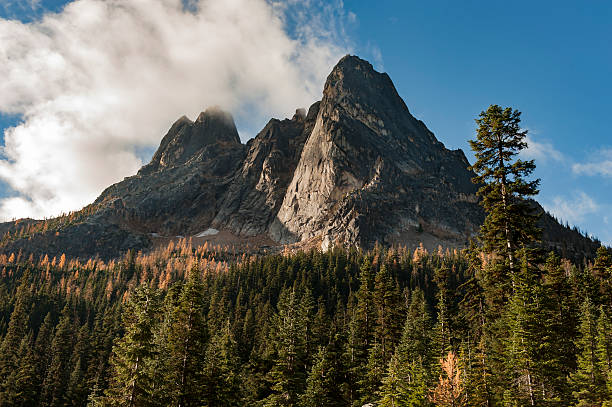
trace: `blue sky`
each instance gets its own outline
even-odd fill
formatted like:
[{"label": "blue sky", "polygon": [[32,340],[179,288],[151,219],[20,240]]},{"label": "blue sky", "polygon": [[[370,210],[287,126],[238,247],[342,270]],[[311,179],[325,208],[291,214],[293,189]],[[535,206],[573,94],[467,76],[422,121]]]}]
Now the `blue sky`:
[{"label": "blue sky", "polygon": [[[371,61],[377,69],[388,73],[413,114],[424,122],[448,148],[463,148],[472,159],[467,140],[475,136],[474,118],[491,103],[511,106],[523,112],[523,124],[530,132],[531,148],[527,156],[536,159],[536,175],[542,179],[539,201],[554,214],[610,244],[612,240],[612,136],[608,121],[610,116],[612,85],[612,4],[608,1],[573,2],[567,1],[525,1],[501,2],[479,1],[378,1],[374,7],[371,1],[345,0],[343,4],[337,3],[330,18],[337,19],[341,46]],[[12,0],[0,5],[0,17],[32,22],[49,10],[60,11],[64,1],[29,2]],[[0,114],[0,129],[18,124],[19,116]],[[238,125],[251,131],[264,123],[242,123],[238,113]],[[140,151],[151,151],[145,146],[140,146]]]}]

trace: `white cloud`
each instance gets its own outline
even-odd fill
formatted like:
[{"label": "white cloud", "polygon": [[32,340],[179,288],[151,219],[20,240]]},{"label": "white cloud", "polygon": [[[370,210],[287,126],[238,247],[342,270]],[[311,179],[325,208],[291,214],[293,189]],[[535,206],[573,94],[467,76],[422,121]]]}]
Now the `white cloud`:
[{"label": "white cloud", "polygon": [[331,67],[349,47],[345,39],[342,3],[251,0],[224,0],[190,1],[187,11],[180,0],[78,0],[69,4],[58,14],[47,14],[39,21],[27,24],[0,18],[0,112],[23,115],[23,123],[5,132],[5,146],[0,164],[0,178],[9,184],[19,196],[0,200],[0,218],[48,216],[79,208],[94,199],[104,187],[134,173],[142,164],[137,152],[156,146],[173,121],[183,114],[193,118],[208,106],[219,105],[231,111],[237,118],[239,128],[254,128],[263,124],[266,117],[289,117],[296,107],[306,106],[320,98],[323,82]]},{"label": "white cloud", "polygon": [[582,191],[579,191],[574,193],[571,198],[566,198],[559,196],[554,197],[552,205],[546,205],[546,209],[551,213],[557,217],[557,218],[575,225],[584,221],[586,215],[597,213],[600,207],[589,195]]},{"label": "white cloud", "polygon": [[593,162],[577,163],[572,166],[572,169],[574,173],[582,175],[612,177],[612,148],[604,149],[593,155]]},{"label": "white cloud", "polygon": [[532,159],[536,160],[536,164],[541,163],[545,163],[551,161],[558,161],[556,162],[564,161],[564,155],[554,147],[552,143],[547,141],[536,141],[530,134],[526,138],[528,146],[526,149],[521,151],[520,156],[525,159]]}]

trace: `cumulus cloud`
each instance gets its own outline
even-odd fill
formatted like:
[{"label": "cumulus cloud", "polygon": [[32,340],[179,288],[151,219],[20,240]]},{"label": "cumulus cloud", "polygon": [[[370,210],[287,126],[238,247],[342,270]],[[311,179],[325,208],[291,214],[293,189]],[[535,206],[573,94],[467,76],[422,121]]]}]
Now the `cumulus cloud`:
[{"label": "cumulus cloud", "polygon": [[555,161],[559,162],[564,160],[564,155],[554,147],[552,143],[548,141],[538,141],[533,138],[531,134],[526,137],[528,147],[519,153],[523,159],[532,159],[536,160],[536,164],[546,162]]},{"label": "cumulus cloud", "polygon": [[601,207],[588,195],[582,191],[576,191],[571,198],[566,198],[559,196],[554,197],[552,205],[547,205],[547,210],[558,218],[568,222],[571,224],[578,224],[584,221],[586,216],[598,212]]},{"label": "cumulus cloud", "polygon": [[296,107],[307,106],[319,98],[324,79],[337,59],[350,49],[344,33],[344,20],[350,20],[339,2],[306,1],[224,0],[189,1],[173,0],[78,0],[68,4],[60,13],[49,13],[31,24],[0,18],[0,112],[22,116],[22,123],[4,132],[5,143],[0,161],[0,177],[16,192],[16,196],[0,199],[0,218],[48,216],[79,208],[91,201],[108,185],[136,172],[143,163],[139,151],[154,149],[173,121],[183,114],[193,118],[208,106],[219,105],[235,114],[239,129],[254,129],[271,116],[288,117]]},{"label": "cumulus cloud", "polygon": [[607,149],[603,149],[594,155],[592,162],[579,163],[573,164],[572,169],[574,173],[582,175],[595,176],[612,177],[612,147]]}]

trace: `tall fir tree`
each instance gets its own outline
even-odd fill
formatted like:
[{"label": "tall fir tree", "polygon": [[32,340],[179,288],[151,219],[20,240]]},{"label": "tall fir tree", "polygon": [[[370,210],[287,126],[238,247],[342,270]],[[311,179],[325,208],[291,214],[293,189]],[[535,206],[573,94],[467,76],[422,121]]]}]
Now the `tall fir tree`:
[{"label": "tall fir tree", "polygon": [[68,401],[67,396],[68,385],[70,377],[70,359],[74,343],[74,318],[73,311],[69,303],[64,306],[51,344],[50,359],[50,364],[45,379],[43,383],[42,396],[43,405],[53,407],[58,406],[62,406]]},{"label": "tall fir tree", "polygon": [[506,391],[504,395],[505,404],[512,405],[535,405],[539,402],[537,392],[539,385],[536,373],[538,369],[537,353],[543,339],[539,334],[541,327],[537,318],[539,311],[539,300],[541,296],[541,286],[538,281],[536,272],[531,260],[529,249],[523,249],[518,252],[520,261],[520,269],[513,274],[513,284],[514,288],[508,304],[506,317],[507,335],[505,354],[505,367],[504,372],[508,380]]},{"label": "tall fir tree", "polygon": [[114,345],[111,363],[112,371],[112,380],[106,392],[105,403],[111,406],[140,407],[153,405],[154,401],[151,397],[154,374],[151,370],[151,364],[157,353],[155,348],[154,335],[157,328],[160,304],[159,293],[148,285],[144,284],[136,289],[132,294],[123,313],[124,336]]},{"label": "tall fir tree", "polygon": [[287,288],[281,292],[277,306],[277,311],[272,322],[273,332],[272,343],[274,355],[274,364],[269,374],[272,393],[266,400],[265,404],[271,406],[296,406],[299,400],[299,395],[303,392],[306,379],[304,368],[307,359],[305,338],[306,332],[304,321],[300,320],[300,300],[295,288]]},{"label": "tall fir tree", "polygon": [[198,267],[193,267],[190,271],[173,313],[168,334],[168,350],[170,361],[170,380],[173,385],[170,390],[174,399],[173,403],[180,407],[199,406],[201,402],[199,394],[202,383],[202,374],[206,343],[208,334],[204,314],[204,296],[202,280]]},{"label": "tall fir tree", "polygon": [[8,326],[0,347],[0,406],[8,405],[2,400],[14,400],[16,391],[15,374],[19,367],[19,358],[24,355],[19,354],[23,339],[27,336],[28,330],[28,319],[31,300],[30,285],[30,273],[27,271],[21,276]]},{"label": "tall fir tree", "polygon": [[359,287],[354,297],[355,301],[354,306],[348,308],[351,312],[350,331],[348,343],[348,357],[350,365],[350,375],[352,386],[355,390],[352,398],[355,404],[361,395],[358,387],[358,383],[364,380],[367,372],[366,367],[368,360],[369,351],[373,341],[376,312],[374,302],[374,282],[375,278],[370,260],[367,256],[360,268],[359,279]]},{"label": "tall fir tree", "polygon": [[240,407],[242,399],[240,381],[240,360],[238,354],[237,344],[231,332],[229,321],[227,321],[225,327],[214,335],[209,342],[205,353],[203,371],[203,378],[202,385],[199,389],[201,396],[201,405],[212,407]]},{"label": "tall fir tree", "polygon": [[594,307],[588,296],[580,307],[580,317],[579,336],[576,343],[578,351],[578,368],[570,377],[570,384],[573,390],[573,396],[576,401],[575,407],[599,406],[603,402],[605,395],[605,382],[600,369],[600,365],[597,355],[597,320]]},{"label": "tall fir tree", "polygon": [[527,147],[526,137],[527,131],[520,128],[520,112],[511,108],[503,108],[497,105],[491,105],[487,110],[482,112],[476,120],[478,126],[476,139],[469,142],[476,156],[476,161],[471,167],[477,174],[473,181],[481,186],[478,192],[487,215],[481,229],[481,238],[485,251],[494,253],[506,259],[509,269],[513,272],[515,261],[515,251],[523,245],[528,244],[539,237],[540,232],[536,224],[538,217],[534,212],[533,205],[526,199],[535,196],[538,192],[539,180],[526,180],[536,168],[533,160],[524,161],[516,158],[520,151]]}]

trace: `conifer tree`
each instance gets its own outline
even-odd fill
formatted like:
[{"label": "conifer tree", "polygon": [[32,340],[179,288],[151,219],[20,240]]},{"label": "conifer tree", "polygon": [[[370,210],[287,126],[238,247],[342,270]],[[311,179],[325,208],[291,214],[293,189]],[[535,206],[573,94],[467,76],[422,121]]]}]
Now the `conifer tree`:
[{"label": "conifer tree", "polygon": [[487,407],[492,405],[492,394],[490,356],[491,349],[490,340],[491,322],[487,316],[488,312],[486,304],[484,274],[483,266],[478,249],[472,240],[469,248],[466,252],[468,264],[467,275],[467,281],[460,286],[459,290],[464,292],[463,298],[459,303],[459,315],[466,325],[467,330],[463,334],[463,346],[464,356],[463,360],[464,366],[466,400],[469,405]]},{"label": "conifer tree", "polygon": [[[373,339],[376,313],[373,296],[374,286],[374,276],[371,264],[367,256],[360,268],[359,281],[359,287],[355,295],[356,304],[348,309],[351,311],[350,332],[348,342],[348,357],[350,365],[350,374],[353,387],[357,389],[357,383],[364,380],[369,352]],[[355,390],[355,402],[359,397],[359,392]]]},{"label": "conifer tree", "polygon": [[602,305],[599,310],[599,317],[597,323],[597,337],[596,354],[599,365],[599,370],[605,383],[604,398],[612,403],[612,322],[606,311],[606,307]]},{"label": "conifer tree", "polygon": [[504,395],[505,402],[511,405],[535,405],[537,401],[536,389],[538,385],[536,376],[537,368],[537,348],[543,339],[538,333],[539,324],[536,319],[539,312],[538,307],[538,300],[541,296],[541,287],[538,283],[534,268],[530,258],[528,249],[522,249],[519,253],[521,262],[519,270],[512,275],[514,290],[510,298],[507,311],[507,337],[504,372],[509,381],[508,386]]},{"label": "conifer tree", "polygon": [[112,381],[106,393],[106,402],[112,406],[138,407],[152,405],[151,392],[153,385],[153,373],[149,367],[157,352],[155,348],[154,335],[158,321],[159,303],[159,296],[156,290],[145,284],[136,289],[132,294],[123,313],[123,321],[125,332],[124,336],[117,342],[113,349],[113,355],[111,363],[112,369]]},{"label": "conifer tree", "polygon": [[240,366],[240,360],[237,353],[237,344],[232,335],[228,321],[223,329],[215,334],[208,344],[204,360],[203,373],[203,385],[200,389],[202,401],[202,405],[212,407],[223,406],[232,407],[241,405],[240,378],[239,370]]},{"label": "conifer tree", "polygon": [[42,396],[43,403],[47,406],[63,406],[67,401],[67,390],[71,371],[69,366],[70,358],[73,348],[73,326],[74,322],[73,317],[73,311],[68,303],[64,307],[51,344],[50,357],[50,364],[45,379],[43,383]]},{"label": "conifer tree", "polygon": [[17,291],[14,306],[10,318],[6,333],[0,345],[0,400],[7,400],[14,399],[15,385],[15,373],[19,366],[19,351],[21,347],[23,338],[27,337],[28,327],[28,315],[31,299],[31,295],[29,289],[29,273],[27,270],[22,276]]},{"label": "conifer tree", "polygon": [[329,347],[324,346],[320,346],[315,356],[313,365],[309,373],[306,383],[306,390],[300,399],[302,407],[322,407],[334,405],[346,405],[346,401],[342,397],[343,392],[340,388],[342,371],[340,350],[335,340],[332,340]]},{"label": "conifer tree", "polygon": [[588,296],[580,307],[580,318],[579,337],[577,341],[578,355],[578,369],[570,376],[570,383],[573,389],[573,395],[576,400],[576,406],[582,407],[600,405],[603,401],[605,390],[605,383],[602,374],[597,356],[597,324],[594,307]]},{"label": "conifer tree", "polygon": [[463,384],[461,378],[462,374],[457,357],[451,350],[445,358],[441,359],[440,364],[442,368],[442,373],[439,378],[438,384],[434,389],[431,396],[433,402],[436,406],[443,407],[454,407],[465,406],[465,398]]},{"label": "conifer tree", "polygon": [[171,367],[170,379],[174,385],[171,391],[173,395],[175,404],[180,407],[186,407],[200,405],[199,394],[202,383],[202,372],[205,353],[205,346],[208,335],[204,318],[204,308],[203,287],[199,269],[195,267],[190,270],[189,275],[180,295],[172,316],[172,320],[168,334],[168,349]]},{"label": "conifer tree", "polygon": [[375,340],[380,344],[383,364],[386,366],[394,350],[396,343],[400,336],[403,314],[401,308],[401,298],[399,288],[393,279],[386,265],[383,265],[375,277],[375,283],[373,295],[375,310],[376,308],[375,335]]},{"label": "conifer tree", "polygon": [[67,397],[71,404],[75,406],[81,406],[85,404],[88,394],[88,388],[86,380],[86,373],[85,368],[88,362],[89,346],[89,327],[85,323],[79,330],[74,348],[72,351],[70,365],[72,369],[70,375],[67,390]]},{"label": "conifer tree", "polygon": [[305,327],[300,319],[300,302],[296,290],[288,287],[281,292],[277,306],[277,311],[272,322],[272,344],[274,351],[274,365],[269,373],[272,393],[266,400],[266,405],[273,406],[295,406],[298,402],[298,396],[303,390],[306,378],[304,368],[306,364],[305,341],[306,334]]},{"label": "conifer tree", "polygon": [[5,384],[7,386],[7,390],[0,399],[0,405],[13,406],[21,406],[25,407],[34,405],[37,397],[37,391],[39,390],[36,385],[36,372],[33,352],[32,354],[30,345],[31,341],[31,334],[22,339],[18,352],[19,358],[19,364],[17,370],[12,373]]},{"label": "conifer tree", "polygon": [[606,306],[608,310],[612,310],[612,255],[610,250],[601,245],[597,250],[595,260],[592,269],[593,274],[600,280],[600,292],[602,299],[602,301]]},{"label": "conifer tree", "polygon": [[543,286],[542,299],[542,309],[537,311],[541,317],[541,338],[537,354],[539,360],[540,374],[546,393],[545,398],[550,401],[555,400],[559,401],[568,400],[571,396],[571,392],[567,385],[567,378],[576,367],[576,349],[574,342],[577,332],[576,322],[578,318],[577,306],[573,298],[572,290],[561,264],[561,260],[555,253],[550,253],[543,268],[542,282]]},{"label": "conifer tree", "polygon": [[428,383],[431,377],[430,371],[433,357],[432,353],[431,322],[429,314],[427,310],[423,292],[419,289],[414,289],[411,294],[405,323],[403,329],[401,339],[389,364],[385,376],[382,380],[382,386],[380,392],[381,399],[380,403],[384,406],[389,406],[393,405],[400,406],[421,407],[429,405],[428,394]]},{"label": "conifer tree", "polygon": [[442,357],[448,353],[451,349],[451,329],[450,324],[451,322],[450,313],[451,315],[450,302],[449,275],[450,271],[447,266],[443,265],[434,271],[434,279],[437,289],[437,302],[436,306],[437,312],[437,318],[435,327],[436,357]]},{"label": "conifer tree", "polygon": [[533,160],[524,161],[516,158],[517,154],[528,146],[525,140],[527,131],[520,128],[520,112],[509,107],[504,109],[497,105],[492,105],[485,111],[481,112],[477,121],[478,127],[476,140],[470,140],[470,144],[476,155],[476,161],[471,167],[478,175],[472,180],[481,186],[478,192],[487,215],[481,229],[481,238],[485,251],[494,253],[505,258],[511,273],[514,268],[515,250],[539,237],[539,231],[536,225],[537,216],[533,212],[533,206],[526,200],[538,193],[539,180],[526,180],[536,168]]},{"label": "conifer tree", "polygon": [[382,385],[379,393],[381,397],[379,404],[382,407],[403,407],[407,405],[405,399],[409,393],[407,389],[402,367],[399,362],[397,354],[394,354],[389,362],[389,365],[385,376],[382,381]]}]

